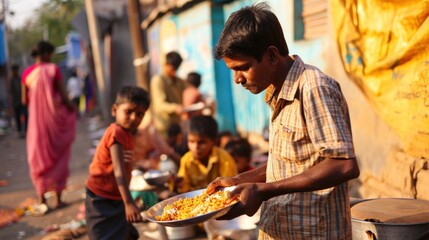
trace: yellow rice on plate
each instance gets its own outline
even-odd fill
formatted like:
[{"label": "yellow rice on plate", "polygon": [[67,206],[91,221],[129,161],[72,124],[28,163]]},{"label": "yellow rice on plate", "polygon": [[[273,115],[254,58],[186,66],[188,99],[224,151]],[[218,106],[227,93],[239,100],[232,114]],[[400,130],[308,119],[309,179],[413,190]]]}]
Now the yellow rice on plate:
[{"label": "yellow rice on plate", "polygon": [[224,191],[220,190],[210,195],[206,194],[205,191],[200,195],[195,196],[191,198],[186,198],[180,199],[164,207],[162,215],[155,218],[159,221],[166,221],[181,220],[190,218],[209,213],[225,207],[238,201],[236,200],[227,205],[227,201],[229,191]]}]

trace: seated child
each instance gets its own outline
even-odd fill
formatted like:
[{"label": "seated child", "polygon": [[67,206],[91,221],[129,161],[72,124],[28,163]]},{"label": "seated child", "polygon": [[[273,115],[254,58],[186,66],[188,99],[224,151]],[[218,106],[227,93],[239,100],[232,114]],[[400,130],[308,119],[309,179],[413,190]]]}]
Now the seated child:
[{"label": "seated child", "polygon": [[218,130],[217,124],[214,118],[210,116],[199,115],[191,118],[189,125],[187,139],[188,146],[190,151],[185,154],[181,159],[180,167],[177,176],[183,178],[183,180],[178,190],[181,193],[199,189],[206,188],[208,184],[216,178],[221,176],[224,177],[237,175],[237,169],[233,158],[224,150],[216,146],[215,146]]},{"label": "seated child", "polygon": [[227,131],[223,131],[218,134],[216,145],[217,146],[223,149],[225,148],[226,143],[230,141],[233,137],[234,139],[234,135],[231,131],[225,130]]},{"label": "seated child", "polygon": [[189,150],[186,145],[187,145],[184,138],[185,138],[184,134],[180,125],[176,123],[172,123],[169,127],[167,131],[167,144],[175,150],[175,152],[176,152],[182,156]]},{"label": "seated child", "polygon": [[149,107],[150,101],[148,93],[140,87],[132,86],[127,86],[120,89],[117,95],[116,100],[112,107],[112,114],[115,118],[115,122],[108,127],[98,145],[96,151],[89,169],[89,177],[86,183],[86,198],[85,202],[86,210],[86,220],[89,239],[138,239],[138,232],[131,223],[141,221],[142,219],[138,208],[132,198],[128,187],[130,182],[133,165],[129,155],[124,156],[124,153],[134,150],[135,144],[134,135],[147,110]]},{"label": "seated child", "polygon": [[252,150],[252,146],[250,144],[247,139],[241,138],[233,138],[225,145],[225,149],[234,159],[237,165],[238,174],[247,171],[254,169],[251,165]]}]

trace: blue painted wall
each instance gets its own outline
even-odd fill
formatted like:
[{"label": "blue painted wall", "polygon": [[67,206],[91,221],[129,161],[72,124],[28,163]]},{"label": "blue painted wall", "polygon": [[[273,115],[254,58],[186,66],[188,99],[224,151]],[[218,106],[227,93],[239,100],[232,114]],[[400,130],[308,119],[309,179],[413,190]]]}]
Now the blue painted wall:
[{"label": "blue painted wall", "polygon": [[[149,29],[149,42],[151,61],[150,69],[153,74],[160,71],[165,53],[171,50],[178,50],[184,58],[184,62],[179,71],[179,76],[184,78],[189,71],[196,71],[202,73],[203,79],[200,89],[203,93],[209,96],[214,97],[217,103],[217,113],[216,118],[219,123],[220,130],[261,133],[264,127],[268,126],[269,120],[269,109],[263,100],[265,92],[255,96],[232,81],[232,73],[225,65],[223,61],[216,61],[213,56],[212,51],[216,44],[225,22],[231,13],[245,6],[251,5],[257,2],[253,0],[242,0],[223,5],[212,5],[210,1],[205,1],[196,5],[191,8],[176,15],[168,14],[159,19]],[[294,5],[294,1],[282,0],[267,0],[282,25],[285,37],[289,46],[290,54],[298,54],[305,62],[316,66],[323,70],[326,64],[321,55],[326,48],[326,38],[321,38],[309,41],[299,40],[294,40]]]},{"label": "blue painted wall", "polygon": [[[178,72],[179,76],[184,79],[189,72],[194,71],[199,72],[202,76],[202,83],[200,87],[201,92],[208,97],[214,98],[217,104],[215,116],[218,122],[220,131],[225,130],[235,131],[235,122],[228,70],[215,60],[212,53],[214,46],[213,40],[215,35],[217,40],[216,32],[220,33],[223,20],[221,8],[212,11],[211,3],[207,1],[196,5],[190,9],[182,12],[177,15],[168,14],[159,19],[149,28],[148,33],[149,53],[151,58],[150,65],[151,75],[160,73],[164,59],[166,53],[173,50],[178,51],[182,56],[184,60]],[[212,23],[212,16],[216,20]]]}]

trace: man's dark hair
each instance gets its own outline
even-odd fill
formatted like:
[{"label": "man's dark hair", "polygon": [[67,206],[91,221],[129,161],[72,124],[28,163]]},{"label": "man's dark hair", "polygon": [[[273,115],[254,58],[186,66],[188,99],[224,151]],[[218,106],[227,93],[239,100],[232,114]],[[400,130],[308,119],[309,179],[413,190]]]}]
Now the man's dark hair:
[{"label": "man's dark hair", "polygon": [[148,108],[150,104],[150,100],[148,92],[143,89],[143,88],[136,86],[125,86],[121,88],[117,94],[115,104],[132,103],[138,105],[142,105]]},{"label": "man's dark hair", "polygon": [[218,126],[216,121],[213,117],[204,115],[196,115],[198,116],[193,116],[190,120],[188,132],[188,134],[194,134],[202,136],[207,137],[215,141],[216,141],[218,130]]},{"label": "man's dark hair", "polygon": [[55,47],[52,43],[45,41],[39,41],[36,46],[32,51],[31,54],[33,57],[40,56],[44,54],[49,54],[54,52],[55,48]]},{"label": "man's dark hair", "polygon": [[233,58],[241,55],[253,57],[260,62],[262,59],[263,55],[269,46],[273,46],[277,48],[281,56],[285,56],[289,54],[288,48],[280,22],[273,12],[271,12],[269,5],[266,3],[259,3],[255,5],[245,7],[231,14],[226,23],[223,29],[216,47],[215,50],[215,58],[219,60],[224,57]]},{"label": "man's dark hair", "polygon": [[187,75],[187,82],[193,86],[197,88],[200,86],[201,82],[201,75],[199,73],[195,72],[192,72]]},{"label": "man's dark hair", "polygon": [[231,139],[225,146],[225,150],[229,153],[234,157],[236,156],[243,157],[250,159],[252,154],[252,148],[250,144],[247,139],[241,138],[234,138],[236,139]]},{"label": "man's dark hair", "polygon": [[181,64],[183,60],[179,53],[174,51],[167,53],[166,58],[166,64],[168,64],[174,67],[175,70],[177,70]]}]

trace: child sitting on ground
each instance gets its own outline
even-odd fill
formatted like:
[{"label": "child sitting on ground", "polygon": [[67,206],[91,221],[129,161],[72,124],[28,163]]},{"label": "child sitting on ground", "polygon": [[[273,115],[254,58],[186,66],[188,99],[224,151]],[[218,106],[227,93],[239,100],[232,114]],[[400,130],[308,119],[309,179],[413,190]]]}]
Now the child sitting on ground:
[{"label": "child sitting on ground", "polygon": [[215,147],[218,130],[217,123],[214,118],[210,116],[199,115],[191,118],[189,125],[187,139],[188,146],[190,151],[185,154],[181,159],[180,167],[177,176],[183,179],[178,190],[181,193],[204,188],[217,177],[225,177],[237,175],[237,169],[233,158],[224,150],[216,146]]},{"label": "child sitting on ground", "polygon": [[233,157],[237,165],[238,174],[247,171],[254,169],[251,165],[252,149],[252,147],[248,140],[243,138],[232,138],[225,146],[225,150]]},{"label": "child sitting on ground", "polygon": [[128,187],[130,182],[133,165],[129,152],[134,150],[135,144],[134,135],[149,106],[150,102],[148,93],[140,87],[132,86],[127,86],[120,89],[117,95],[116,100],[112,107],[112,114],[115,118],[116,122],[111,124],[106,130],[98,145],[93,159],[89,169],[89,177],[86,183],[86,198],[85,202],[86,210],[86,220],[89,239],[138,239],[138,232],[131,223],[141,221],[142,219],[138,208],[132,198]]}]

